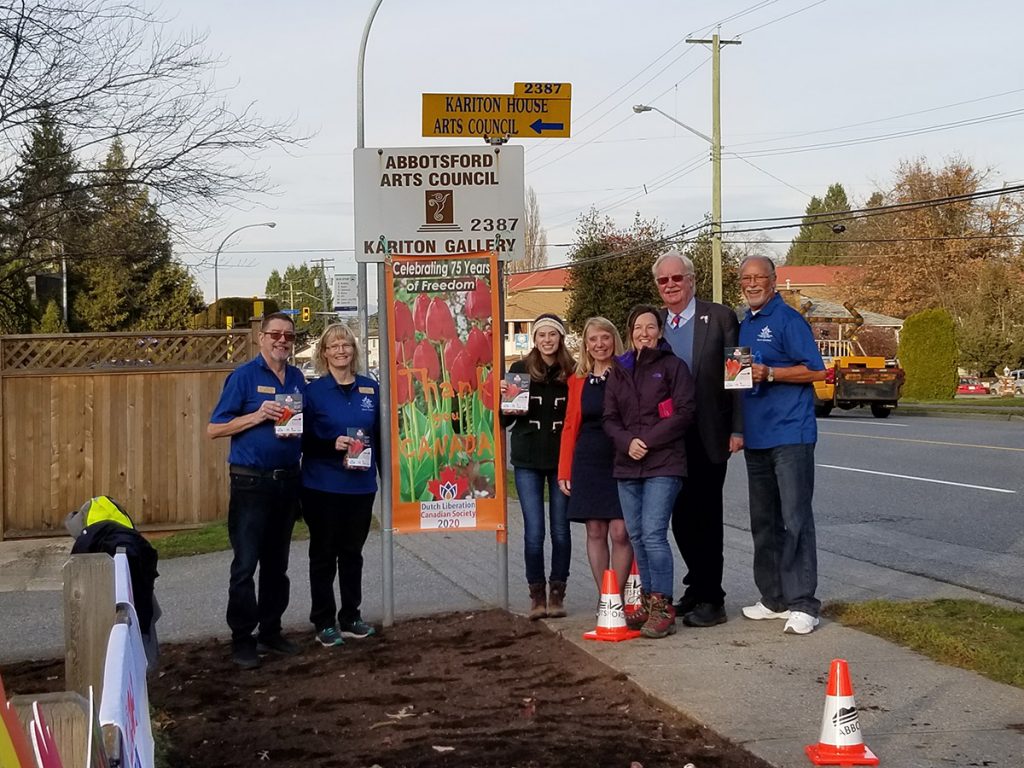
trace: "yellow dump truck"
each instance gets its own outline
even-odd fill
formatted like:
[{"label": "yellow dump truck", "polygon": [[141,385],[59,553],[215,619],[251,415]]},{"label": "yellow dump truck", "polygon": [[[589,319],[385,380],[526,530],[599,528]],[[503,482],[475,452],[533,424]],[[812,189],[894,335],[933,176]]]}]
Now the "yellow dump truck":
[{"label": "yellow dump truck", "polygon": [[[906,374],[895,361],[890,361],[881,356],[865,355],[857,340],[857,331],[863,323],[863,318],[849,302],[843,304],[853,317],[847,323],[854,327],[843,341],[819,340],[819,345],[825,365],[826,377],[823,381],[814,382],[815,400],[815,414],[820,417],[828,416],[834,408],[848,410],[857,407],[869,407],[875,418],[886,418],[897,405]],[[816,318],[808,317],[808,321],[813,325]]]},{"label": "yellow dump truck", "polygon": [[873,417],[886,418],[897,405],[905,375],[903,370],[883,357],[860,355],[843,355],[825,359],[826,367],[826,380],[814,383],[816,416],[827,417],[834,407],[846,410],[858,407],[870,407]]}]

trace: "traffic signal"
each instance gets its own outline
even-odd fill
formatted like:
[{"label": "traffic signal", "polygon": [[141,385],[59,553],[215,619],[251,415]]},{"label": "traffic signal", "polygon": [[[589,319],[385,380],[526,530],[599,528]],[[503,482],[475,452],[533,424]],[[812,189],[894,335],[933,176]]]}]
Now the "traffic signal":
[{"label": "traffic signal", "polygon": [[311,309],[307,306],[303,306],[301,310],[301,320],[306,323],[310,322],[311,318]]}]

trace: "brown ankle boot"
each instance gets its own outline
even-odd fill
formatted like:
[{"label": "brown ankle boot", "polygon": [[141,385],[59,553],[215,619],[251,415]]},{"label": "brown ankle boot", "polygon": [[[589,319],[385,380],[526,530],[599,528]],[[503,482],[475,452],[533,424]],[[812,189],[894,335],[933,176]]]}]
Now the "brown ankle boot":
[{"label": "brown ankle boot", "polygon": [[559,582],[551,581],[549,587],[549,593],[547,607],[547,616],[550,618],[561,618],[567,615],[564,605],[564,600],[566,589],[566,582]]},{"label": "brown ankle boot", "polygon": [[538,584],[530,584],[529,588],[531,600],[531,608],[529,614],[529,620],[536,620],[547,617],[546,585],[543,582]]}]

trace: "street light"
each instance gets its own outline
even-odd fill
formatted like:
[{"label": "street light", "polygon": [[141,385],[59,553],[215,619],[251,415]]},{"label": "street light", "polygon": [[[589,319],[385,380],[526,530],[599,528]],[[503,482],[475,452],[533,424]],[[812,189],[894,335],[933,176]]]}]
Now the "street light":
[{"label": "street light", "polygon": [[214,266],[214,285],[215,297],[214,304],[216,305],[219,299],[218,271],[219,257],[224,246],[230,237],[239,232],[245,229],[256,227],[267,227],[272,228],[276,227],[276,222],[262,222],[252,224],[244,225],[233,230],[226,235],[218,247],[215,253]]},{"label": "street light", "polygon": [[712,181],[712,259],[713,281],[713,300],[718,303],[722,303],[722,259],[721,236],[721,151],[720,132],[716,129],[714,139],[675,118],[657,107],[641,104],[633,105],[633,110],[636,114],[653,111],[657,112],[686,130],[708,142],[711,147],[713,176]]}]

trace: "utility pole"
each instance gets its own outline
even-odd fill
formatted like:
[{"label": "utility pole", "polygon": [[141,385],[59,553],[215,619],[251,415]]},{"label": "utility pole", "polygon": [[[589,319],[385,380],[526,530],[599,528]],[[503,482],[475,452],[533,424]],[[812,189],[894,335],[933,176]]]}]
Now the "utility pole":
[{"label": "utility pole", "polygon": [[323,307],[323,312],[327,313],[331,311],[329,299],[330,293],[328,284],[326,271],[327,267],[327,260],[322,257],[319,259],[314,259],[309,262],[320,267],[320,272],[321,288]]},{"label": "utility pole", "polygon": [[720,102],[720,53],[722,45],[741,44],[741,40],[722,40],[717,32],[710,39],[686,39],[686,43],[712,45],[712,164],[713,168],[712,211],[712,252],[713,274],[713,301],[721,303],[723,298],[722,279],[722,252],[721,233],[722,227],[721,198],[721,125]]}]

